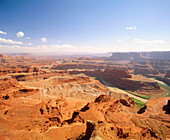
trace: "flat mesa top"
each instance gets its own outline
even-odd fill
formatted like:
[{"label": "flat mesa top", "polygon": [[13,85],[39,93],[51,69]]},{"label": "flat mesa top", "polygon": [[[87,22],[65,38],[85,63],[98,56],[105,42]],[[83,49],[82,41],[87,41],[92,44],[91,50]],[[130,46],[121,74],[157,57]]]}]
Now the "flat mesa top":
[{"label": "flat mesa top", "polygon": [[135,75],[131,74],[132,76],[133,77],[129,79],[136,81],[149,82],[155,82],[155,81],[141,75]]}]

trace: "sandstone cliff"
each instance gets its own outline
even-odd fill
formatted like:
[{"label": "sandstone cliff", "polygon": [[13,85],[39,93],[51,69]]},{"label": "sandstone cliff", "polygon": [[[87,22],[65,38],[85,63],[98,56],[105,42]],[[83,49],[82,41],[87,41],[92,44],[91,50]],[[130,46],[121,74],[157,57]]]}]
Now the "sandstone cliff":
[{"label": "sandstone cliff", "polygon": [[[170,137],[168,130],[169,130],[168,114],[164,114],[165,111],[157,110],[156,114],[152,114],[148,112],[147,115],[141,114],[137,114],[133,111],[133,107],[135,106],[134,102],[128,99],[129,98],[124,98],[124,102],[116,98],[111,98],[107,95],[101,95],[91,102],[83,100],[65,99],[61,97],[57,98],[50,99],[46,99],[41,102],[37,102],[26,98],[24,99],[28,102],[24,102],[23,98],[14,98],[10,101],[11,100],[0,101],[1,106],[0,111],[0,133],[1,139],[34,139],[44,139],[59,140],[63,139],[82,140],[90,139],[117,140],[122,138],[131,139],[165,139]],[[154,107],[155,103],[151,103],[149,108]],[[164,106],[165,102],[160,105],[160,107]],[[126,101],[129,104],[125,104]]]},{"label": "sandstone cliff", "polygon": [[133,78],[131,74],[128,72],[122,70],[116,69],[107,69],[103,71],[99,70],[91,71],[70,71],[71,74],[84,73],[91,76],[97,77],[97,78],[105,80],[118,87],[122,89],[128,90],[142,94],[146,95],[159,94],[163,93],[164,90],[159,87],[158,83],[153,81],[140,79],[136,78]]}]

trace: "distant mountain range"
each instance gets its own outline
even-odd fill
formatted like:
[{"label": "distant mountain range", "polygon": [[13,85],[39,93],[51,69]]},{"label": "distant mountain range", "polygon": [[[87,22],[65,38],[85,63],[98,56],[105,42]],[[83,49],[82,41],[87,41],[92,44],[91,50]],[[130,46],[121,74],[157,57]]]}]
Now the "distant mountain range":
[{"label": "distant mountain range", "polygon": [[143,61],[147,59],[161,59],[170,60],[170,51],[161,51],[157,52],[117,52],[111,54],[113,55],[109,57],[109,59],[117,61]]}]

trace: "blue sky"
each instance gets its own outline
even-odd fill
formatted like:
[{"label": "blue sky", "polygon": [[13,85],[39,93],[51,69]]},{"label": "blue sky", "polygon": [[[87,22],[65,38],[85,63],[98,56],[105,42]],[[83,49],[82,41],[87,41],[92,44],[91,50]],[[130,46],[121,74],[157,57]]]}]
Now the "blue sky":
[{"label": "blue sky", "polygon": [[98,53],[109,52],[146,51],[170,51],[170,7],[169,9],[170,1],[168,0],[0,0],[0,52],[4,53],[19,52],[93,52]]}]

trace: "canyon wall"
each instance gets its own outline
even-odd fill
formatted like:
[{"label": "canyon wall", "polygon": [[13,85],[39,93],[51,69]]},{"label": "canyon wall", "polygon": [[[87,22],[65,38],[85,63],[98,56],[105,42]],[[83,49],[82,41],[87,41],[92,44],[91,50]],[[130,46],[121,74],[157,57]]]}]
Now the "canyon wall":
[{"label": "canyon wall", "polygon": [[108,59],[111,59],[115,61],[131,61],[138,62],[142,61],[141,62],[146,60],[147,59],[161,59],[170,60],[170,51],[165,51],[167,52],[135,52],[119,53],[112,53],[112,56]]},{"label": "canyon wall", "polygon": [[92,70],[103,69],[110,68],[115,69],[119,69],[128,71],[128,68],[124,66],[118,65],[101,64],[86,64],[76,63],[73,63],[69,64],[63,64],[55,65],[50,69],[55,70],[61,70],[76,69],[81,69]]},{"label": "canyon wall", "polygon": [[153,82],[149,81],[148,82],[146,81],[135,80],[131,77],[133,76],[128,72],[122,70],[114,69],[107,69],[103,71],[99,70],[91,71],[71,71],[68,73],[73,74],[83,73],[90,76],[97,77],[99,79],[107,81],[119,88],[126,90],[128,90],[142,94],[147,95],[155,94],[159,94],[163,92],[161,88],[159,86],[157,82],[151,81]]},{"label": "canyon wall", "polygon": [[159,70],[152,69],[146,68],[135,68],[134,70],[134,74],[141,74],[145,76],[147,76],[149,74],[154,74],[155,75],[160,74],[159,71]]}]

